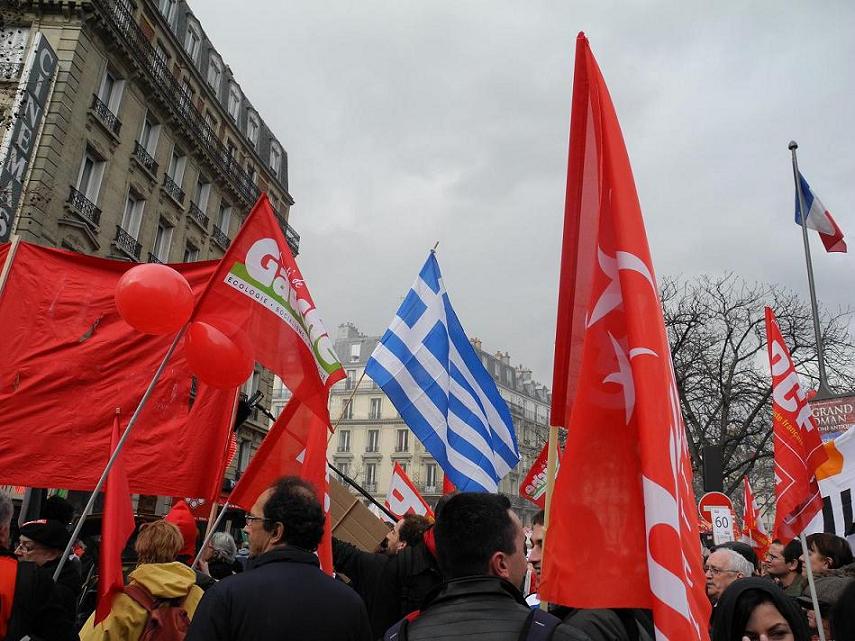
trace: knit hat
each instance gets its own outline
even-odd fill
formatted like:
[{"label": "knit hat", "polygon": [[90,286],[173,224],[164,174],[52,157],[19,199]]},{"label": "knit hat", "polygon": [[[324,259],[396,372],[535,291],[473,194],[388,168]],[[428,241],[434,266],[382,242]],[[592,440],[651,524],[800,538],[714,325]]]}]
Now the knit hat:
[{"label": "knit hat", "polygon": [[70,536],[68,531],[63,523],[54,519],[39,519],[24,523],[20,528],[20,534],[45,547],[60,550],[64,550],[69,540]]},{"label": "knit hat", "polygon": [[174,504],[169,512],[163,519],[175,525],[176,525],[181,533],[184,540],[184,545],[178,554],[179,557],[184,556],[193,559],[196,554],[196,541],[198,534],[195,519],[184,500],[181,500]]}]

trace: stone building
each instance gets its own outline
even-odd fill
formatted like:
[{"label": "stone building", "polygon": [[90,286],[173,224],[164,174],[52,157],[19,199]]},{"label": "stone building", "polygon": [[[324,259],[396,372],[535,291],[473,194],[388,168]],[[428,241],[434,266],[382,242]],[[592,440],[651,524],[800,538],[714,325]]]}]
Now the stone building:
[{"label": "stone building", "polygon": [[[3,125],[0,152],[0,242],[16,233],[22,240],[117,259],[140,262],[185,262],[222,257],[261,190],[268,193],[293,253],[297,254],[300,238],[288,223],[292,199],[288,189],[288,164],[285,150],[258,112],[188,6],[183,0],[81,0],[74,2],[23,0],[0,12],[0,119]],[[254,414],[241,433],[242,452],[257,444],[266,431],[266,421]],[[247,383],[247,392],[260,388],[269,398],[273,375],[258,369]]]}]

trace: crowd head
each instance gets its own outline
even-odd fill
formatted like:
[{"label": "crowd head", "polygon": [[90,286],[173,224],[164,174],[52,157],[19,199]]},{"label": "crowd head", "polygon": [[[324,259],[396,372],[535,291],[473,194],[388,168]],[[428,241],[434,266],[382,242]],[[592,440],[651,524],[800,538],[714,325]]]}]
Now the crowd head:
[{"label": "crowd head", "polygon": [[169,563],[175,561],[179,552],[184,545],[184,539],[177,526],[164,520],[160,520],[149,523],[142,524],[134,546],[138,559],[138,565],[149,564]]},{"label": "crowd head", "polygon": [[716,602],[728,586],[738,579],[752,576],[754,567],[750,561],[732,549],[721,547],[712,552],[706,561],[704,568],[706,579],[706,586],[707,594],[711,601]]},{"label": "crowd head", "polygon": [[407,514],[397,521],[386,537],[386,550],[388,554],[395,555],[406,547],[415,545],[422,541],[423,535],[431,525],[431,521],[427,518],[423,516],[415,514]]},{"label": "crowd head", "polygon": [[733,580],[723,591],[717,603],[713,626],[712,641],[740,641],[745,638],[756,640],[764,638],[779,641],[808,641],[810,637],[802,613],[793,600],[786,596],[782,590],[772,582],[757,576]]},{"label": "crowd head", "polygon": [[245,530],[248,535],[250,555],[257,556],[274,548],[285,545],[309,551],[315,551],[323,535],[325,515],[312,485],[306,481],[297,477],[290,476],[282,478],[272,487],[259,496],[246,518],[246,526]]},{"label": "crowd head", "polygon": [[807,558],[802,558],[803,563],[810,562],[814,573],[834,569],[838,569],[853,562],[853,553],[847,540],[830,533],[815,533],[807,536],[806,540],[809,553]]}]

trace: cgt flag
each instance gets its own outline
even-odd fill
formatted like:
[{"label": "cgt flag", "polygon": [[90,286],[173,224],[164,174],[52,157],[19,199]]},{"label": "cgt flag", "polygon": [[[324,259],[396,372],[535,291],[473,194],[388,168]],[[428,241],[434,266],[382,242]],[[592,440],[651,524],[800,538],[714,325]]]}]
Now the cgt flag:
[{"label": "cgt flag", "polygon": [[390,482],[390,486],[385,503],[386,507],[400,518],[406,514],[416,514],[433,518],[433,512],[428,504],[421,495],[399,463],[395,462]]},{"label": "cgt flag", "polygon": [[666,331],[641,211],[621,130],[606,84],[583,33],[577,39],[571,118],[569,160],[558,310],[551,424],[568,428],[564,465],[556,480],[545,543],[541,598],[576,608],[651,608],[658,640],[708,640],[709,605],[701,563],[691,467]]},{"label": "cgt flag", "polygon": [[[541,509],[545,509],[546,500],[547,478],[548,451],[549,443],[547,442],[533,463],[529,471],[520,485],[519,490],[520,496],[527,499],[536,505]],[[561,453],[560,444],[557,453],[556,476],[560,467]]]},{"label": "cgt flag", "polygon": [[806,389],[802,386],[772,309],[766,306],[765,312],[768,352],[772,378],[774,454],[776,489],[776,510],[773,537],[786,544],[805,530],[810,522],[822,508],[823,503],[815,474],[817,469],[829,458],[822,444],[817,425],[806,397]]}]

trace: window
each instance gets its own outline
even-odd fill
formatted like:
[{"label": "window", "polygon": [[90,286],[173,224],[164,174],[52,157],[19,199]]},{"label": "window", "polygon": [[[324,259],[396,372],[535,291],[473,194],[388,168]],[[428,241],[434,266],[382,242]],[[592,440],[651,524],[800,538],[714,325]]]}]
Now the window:
[{"label": "window", "polygon": [[361,350],[361,343],[355,343],[350,346],[350,358],[351,362],[359,362],[360,358]]},{"label": "window", "polygon": [[351,390],[355,387],[356,374],[356,370],[352,369],[346,370],[347,377],[345,383],[345,390]]},{"label": "window", "polygon": [[135,239],[138,239],[143,212],[146,201],[132,191],[129,191],[127,197],[122,219],[120,226],[126,233]]},{"label": "window", "polygon": [[232,207],[223,201],[220,205],[217,227],[227,236],[229,232],[230,222],[232,211]]},{"label": "window", "polygon": [[247,123],[247,132],[246,130],[247,137],[254,147],[256,146],[258,141],[259,121],[257,114],[249,111]]},{"label": "window", "polygon": [[370,409],[369,418],[372,420],[379,420],[381,417],[381,398],[371,398],[370,401]]},{"label": "window", "polygon": [[179,188],[182,182],[186,163],[186,156],[176,147],[174,147],[167,170],[167,175]]},{"label": "window", "polygon": [[237,122],[239,114],[241,99],[241,95],[240,90],[236,84],[231,83],[229,88],[228,107],[228,113],[236,123]]},{"label": "window", "polygon": [[181,84],[181,89],[187,102],[192,103],[195,95],[195,91],[192,86],[189,77],[183,77]]},{"label": "window", "polygon": [[119,78],[116,73],[108,69],[105,72],[97,94],[100,101],[105,104],[110,111],[114,114],[118,113],[125,82],[124,80]]},{"label": "window", "polygon": [[159,9],[166,21],[168,23],[172,26],[176,8],[177,0],[159,0]]},{"label": "window", "polygon": [[198,63],[198,56],[202,39],[200,26],[191,21],[187,24],[187,30],[185,35],[184,48],[194,63]]},{"label": "window", "polygon": [[186,243],[182,261],[185,262],[194,262],[199,260],[199,249],[191,243]]},{"label": "window", "polygon": [[353,403],[351,399],[343,399],[343,407],[342,405],[343,418],[347,420],[352,420],[353,416]]},{"label": "window", "polygon": [[102,179],[106,163],[96,156],[92,150],[87,148],[80,168],[76,185],[76,189],[87,199],[94,204],[97,203]]},{"label": "window", "polygon": [[158,225],[155,241],[153,254],[160,262],[165,263],[169,261],[169,254],[173,233],[173,227],[161,220]]},{"label": "window", "polygon": [[396,448],[396,452],[409,452],[409,429],[398,429],[397,432]]},{"label": "window", "polygon": [[350,452],[350,430],[340,430],[339,433],[338,452]]},{"label": "window", "polygon": [[344,481],[344,477],[349,476],[350,472],[349,468],[350,466],[349,462],[345,461],[343,462],[339,462],[336,466],[341,474],[339,475],[343,482]]},{"label": "window", "polygon": [[215,94],[219,94],[221,84],[222,70],[222,62],[218,55],[213,52],[210,53],[208,66],[207,81],[210,87],[214,90]]},{"label": "window", "polygon": [[379,430],[375,429],[369,429],[367,435],[368,433],[368,440],[366,448],[366,452],[379,452]]},{"label": "window", "polygon": [[366,489],[370,491],[376,491],[376,473],[377,463],[369,463],[365,465],[365,479]]},{"label": "window", "polygon": [[252,164],[251,160],[248,159],[246,165],[246,172],[250,180],[254,184],[256,184],[256,176],[257,176],[255,168]]},{"label": "window", "polygon": [[146,113],[139,139],[140,146],[151,156],[155,155],[158,140],[161,127],[159,124],[155,124],[151,118],[150,114]]},{"label": "window", "polygon": [[193,196],[193,201],[202,212],[204,213],[207,209],[211,185],[200,173],[197,179]]},{"label": "window", "polygon": [[216,133],[218,126],[218,121],[210,110],[206,110],[204,118],[206,122],[212,130]]},{"label": "window", "polygon": [[159,73],[164,73],[168,72],[168,69],[170,57],[167,52],[167,51],[160,41],[156,41],[154,48],[155,58],[157,59],[156,68]]},{"label": "window", "polygon": [[437,467],[435,463],[429,463],[425,465],[425,490],[428,491],[435,492],[437,484]]},{"label": "window", "polygon": [[407,463],[405,462],[399,462],[398,464],[402,470],[406,475],[407,472]]},{"label": "window", "polygon": [[237,470],[241,473],[246,470],[250,460],[252,452],[252,444],[250,440],[241,440],[239,445],[237,463]]},{"label": "window", "polygon": [[252,373],[244,384],[243,391],[250,397],[257,391],[258,391],[261,379],[261,370],[257,365]]},{"label": "window", "polygon": [[274,174],[278,175],[281,163],[281,159],[282,153],[281,149],[277,143],[271,142],[269,162],[270,167]]}]

